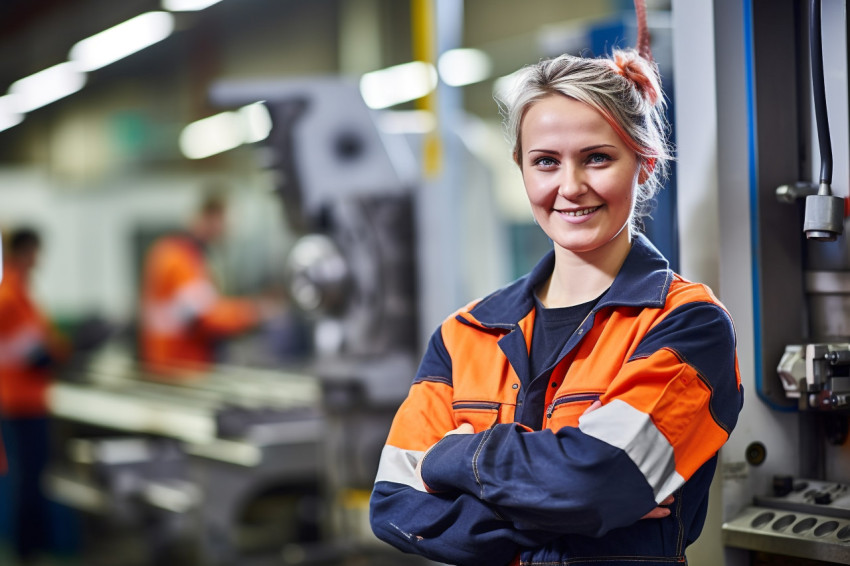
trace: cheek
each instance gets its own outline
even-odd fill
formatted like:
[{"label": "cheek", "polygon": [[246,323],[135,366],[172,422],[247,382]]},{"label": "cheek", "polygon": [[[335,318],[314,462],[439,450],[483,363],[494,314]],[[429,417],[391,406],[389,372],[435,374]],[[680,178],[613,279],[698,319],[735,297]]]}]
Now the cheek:
[{"label": "cheek", "polygon": [[532,205],[542,205],[551,200],[553,195],[551,190],[538,178],[533,175],[523,175],[523,181],[526,193],[527,196]]},{"label": "cheek", "polygon": [[624,174],[616,177],[609,178],[606,183],[599,183],[597,191],[612,206],[631,209],[634,203],[637,190],[637,176]]}]

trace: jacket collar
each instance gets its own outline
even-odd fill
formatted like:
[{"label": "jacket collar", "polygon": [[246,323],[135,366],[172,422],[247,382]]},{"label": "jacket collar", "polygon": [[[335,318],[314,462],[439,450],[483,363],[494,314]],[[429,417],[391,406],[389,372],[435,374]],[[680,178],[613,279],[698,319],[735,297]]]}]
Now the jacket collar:
[{"label": "jacket collar", "polygon": [[[644,235],[638,234],[633,240],[629,254],[608,291],[594,308],[594,312],[604,307],[617,306],[649,308],[661,308],[665,304],[673,274],[666,259]],[[472,321],[486,327],[510,330],[534,308],[534,291],[552,272],[556,260],[553,249],[543,257],[530,273],[484,298],[469,311]]]}]

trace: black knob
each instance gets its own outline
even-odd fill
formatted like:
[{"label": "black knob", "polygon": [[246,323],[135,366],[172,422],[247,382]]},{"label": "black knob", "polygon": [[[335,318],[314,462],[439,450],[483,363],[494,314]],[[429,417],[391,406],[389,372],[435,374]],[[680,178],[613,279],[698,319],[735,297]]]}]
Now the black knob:
[{"label": "black knob", "polygon": [[814,503],[824,505],[832,503],[832,497],[830,493],[822,491],[815,493],[814,498]]},{"label": "black knob", "polygon": [[789,494],[793,489],[793,477],[786,475],[775,475],[773,478],[773,492],[776,497],[783,497]]}]

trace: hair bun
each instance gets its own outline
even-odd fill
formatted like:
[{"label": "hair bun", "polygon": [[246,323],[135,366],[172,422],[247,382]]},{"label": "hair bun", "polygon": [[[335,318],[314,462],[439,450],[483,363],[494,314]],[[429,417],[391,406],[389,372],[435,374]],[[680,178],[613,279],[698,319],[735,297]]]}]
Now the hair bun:
[{"label": "hair bun", "polygon": [[659,100],[661,91],[659,77],[653,65],[633,50],[617,50],[613,54],[611,63],[614,71],[631,82],[641,94],[650,104],[655,105]]}]

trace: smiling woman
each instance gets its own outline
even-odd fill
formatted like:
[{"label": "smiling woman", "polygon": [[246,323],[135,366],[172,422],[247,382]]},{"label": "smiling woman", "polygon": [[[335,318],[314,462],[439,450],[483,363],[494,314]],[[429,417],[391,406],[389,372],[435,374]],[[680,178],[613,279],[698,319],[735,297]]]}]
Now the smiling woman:
[{"label": "smiling woman", "polygon": [[655,194],[670,154],[664,135],[663,102],[656,66],[645,56],[631,50],[615,52],[612,58],[586,59],[565,55],[524,69],[502,108],[534,217],[554,247],[528,275],[450,315],[433,334],[408,396],[396,415],[382,455],[371,501],[371,524],[378,537],[403,550],[452,564],[592,564],[657,566],[686,562],[685,548],[700,535],[718,450],[727,440],[742,404],[733,325],[727,312],[706,286],[682,279],[637,228],[642,206]]},{"label": "smiling woman", "polygon": [[[523,154],[518,156],[525,186],[534,216],[539,225],[556,246],[557,253],[583,256],[587,262],[590,255],[610,257],[614,263],[621,264],[630,247],[630,226],[634,205],[634,192],[641,179],[647,176],[636,155],[597,111],[582,102],[560,95],[551,95],[530,107],[523,120],[522,139]],[[585,298],[589,300],[597,296],[597,292]],[[550,306],[548,301],[541,296],[545,305]]]}]

